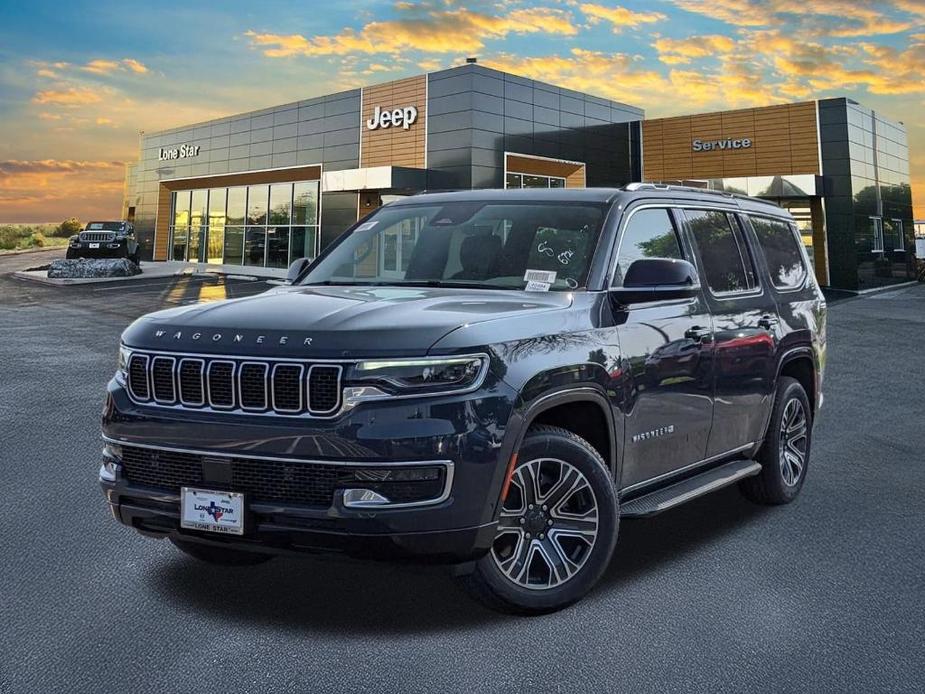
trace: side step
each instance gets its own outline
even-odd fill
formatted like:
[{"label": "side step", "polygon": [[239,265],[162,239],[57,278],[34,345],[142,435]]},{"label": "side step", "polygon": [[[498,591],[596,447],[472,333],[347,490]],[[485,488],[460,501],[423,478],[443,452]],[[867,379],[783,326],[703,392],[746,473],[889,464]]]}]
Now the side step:
[{"label": "side step", "polygon": [[633,499],[621,505],[621,518],[639,518],[652,516],[677,506],[693,499],[734,483],[744,478],[758,474],[761,469],[760,463],[752,460],[735,460],[674,484]]}]

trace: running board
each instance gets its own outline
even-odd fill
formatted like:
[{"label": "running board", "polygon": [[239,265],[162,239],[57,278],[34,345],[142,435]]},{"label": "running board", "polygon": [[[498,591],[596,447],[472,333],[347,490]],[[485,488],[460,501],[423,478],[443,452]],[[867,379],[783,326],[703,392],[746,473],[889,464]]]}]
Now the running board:
[{"label": "running board", "polygon": [[621,505],[621,518],[639,518],[652,516],[741,480],[759,473],[762,466],[757,462],[745,459],[732,461],[682,481],[633,499]]}]

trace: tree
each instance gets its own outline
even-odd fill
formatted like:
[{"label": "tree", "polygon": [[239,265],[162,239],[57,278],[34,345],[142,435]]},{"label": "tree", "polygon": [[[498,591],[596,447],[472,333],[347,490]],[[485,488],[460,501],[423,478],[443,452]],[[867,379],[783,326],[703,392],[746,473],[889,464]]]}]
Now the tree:
[{"label": "tree", "polygon": [[72,217],[63,221],[55,230],[55,235],[61,237],[67,237],[79,233],[81,230],[81,223],[76,217]]}]

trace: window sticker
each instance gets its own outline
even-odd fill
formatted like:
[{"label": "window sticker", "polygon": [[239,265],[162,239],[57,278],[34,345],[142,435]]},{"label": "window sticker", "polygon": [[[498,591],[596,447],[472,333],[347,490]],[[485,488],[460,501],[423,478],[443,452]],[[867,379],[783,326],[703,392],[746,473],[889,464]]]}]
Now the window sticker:
[{"label": "window sticker", "polygon": [[556,281],[557,273],[556,271],[541,270],[535,269],[527,269],[523,279],[528,282],[534,281],[551,285]]},{"label": "window sticker", "polygon": [[372,221],[364,222],[357,227],[354,231],[360,232],[369,230],[373,228],[378,224],[378,220],[374,220]]},{"label": "window sticker", "polygon": [[535,280],[529,280],[524,291],[545,292],[549,291],[551,285],[547,282],[543,282]]}]

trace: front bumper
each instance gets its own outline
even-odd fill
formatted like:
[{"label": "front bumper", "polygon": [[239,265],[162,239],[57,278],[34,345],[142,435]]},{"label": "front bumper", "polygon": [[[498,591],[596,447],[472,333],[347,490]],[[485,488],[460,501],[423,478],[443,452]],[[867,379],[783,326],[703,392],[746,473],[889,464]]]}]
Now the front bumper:
[{"label": "front bumper", "polygon": [[179,489],[147,486],[127,477],[125,467],[111,450],[101,471],[100,482],[114,518],[146,535],[181,537],[188,540],[273,552],[296,551],[338,553],[358,558],[454,563],[480,558],[488,551],[495,534],[495,513],[508,455],[502,442],[515,395],[502,383],[488,390],[455,397],[369,403],[331,421],[198,413],[137,405],[130,400],[120,385],[112,381],[103,418],[103,437],[119,446],[178,448],[196,453],[271,460],[284,455],[291,463],[378,466],[449,462],[452,478],[446,494],[433,502],[401,508],[346,508],[342,493],[335,493],[326,507],[250,498],[247,489],[202,481],[202,488],[245,493],[244,536],[230,537],[180,528]]},{"label": "front bumper", "polygon": [[89,242],[80,242],[76,245],[70,244],[67,249],[67,254],[73,258],[87,258],[91,259],[100,258],[124,258],[129,256],[128,245],[123,242],[99,242],[98,247],[92,248]]}]

